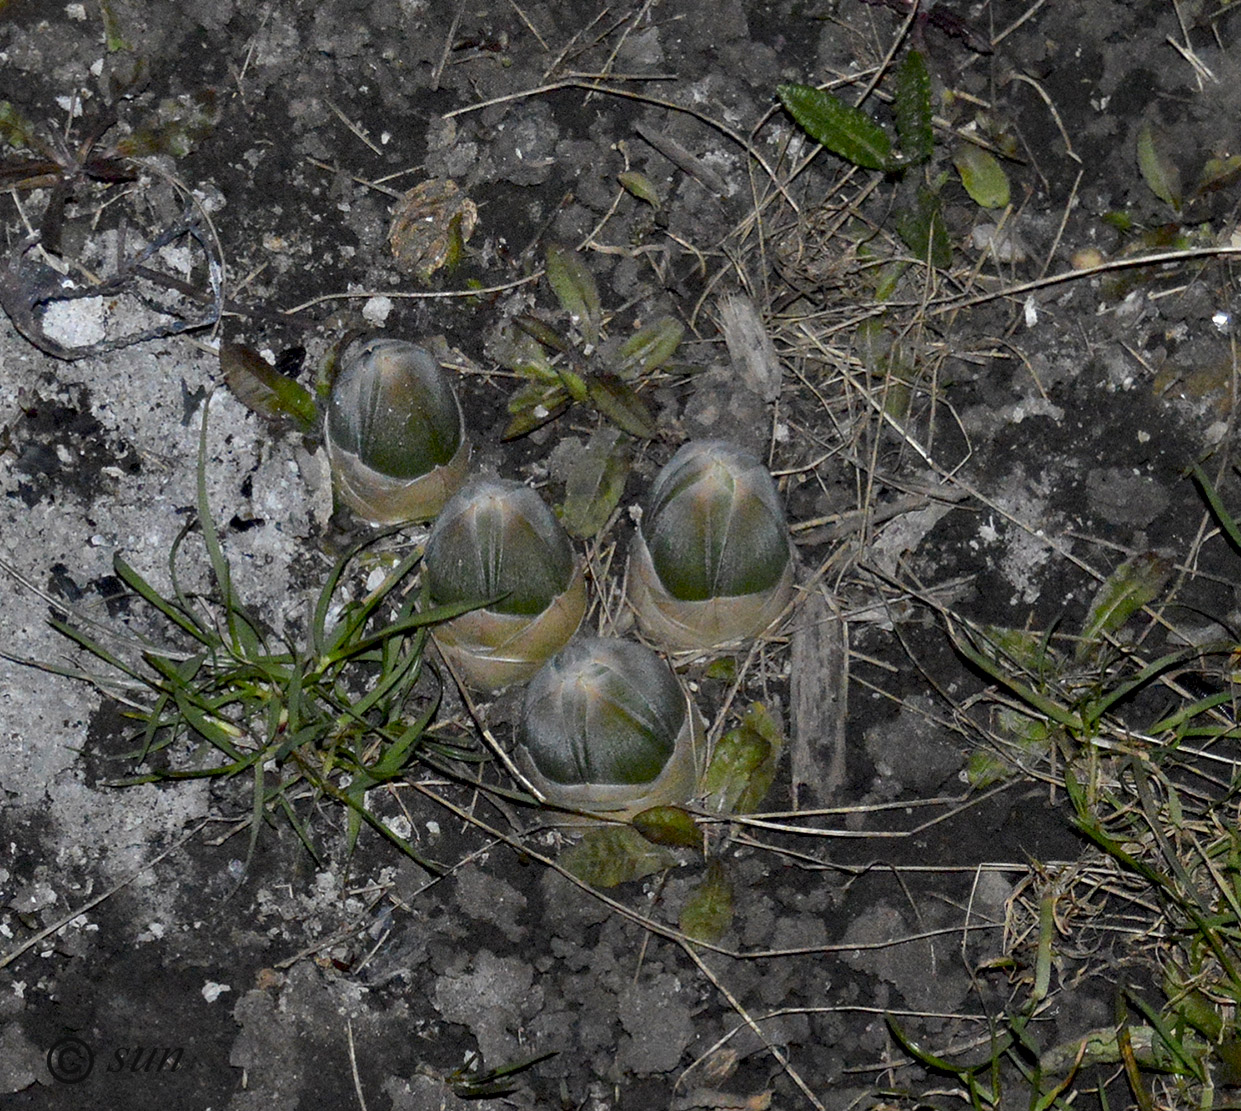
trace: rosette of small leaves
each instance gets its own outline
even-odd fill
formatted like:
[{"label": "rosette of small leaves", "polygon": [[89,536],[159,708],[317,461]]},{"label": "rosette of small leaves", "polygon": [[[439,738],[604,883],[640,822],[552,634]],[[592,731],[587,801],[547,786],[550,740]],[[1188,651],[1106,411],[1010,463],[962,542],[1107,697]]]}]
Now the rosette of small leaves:
[{"label": "rosette of small leaves", "polygon": [[644,635],[662,647],[674,650],[703,650],[761,635],[780,615],[792,595],[794,567],[786,519],[771,475],[755,455],[726,441],[693,441],[683,446],[657,476],[631,549],[629,568],[629,599]]},{"label": "rosette of small leaves", "polygon": [[587,596],[581,564],[556,517],[533,489],[515,481],[482,478],[473,480],[447,503],[433,527],[424,556],[423,579],[429,601],[436,606],[483,601],[486,605],[438,626],[433,633],[436,644],[472,687],[490,692],[529,678],[555,652],[564,646],[577,630],[586,610]]},{"label": "rosette of small leaves", "polygon": [[568,317],[570,328],[565,332],[532,313],[517,317],[493,347],[493,354],[503,365],[526,381],[508,401],[510,420],[503,439],[516,439],[555,419],[575,403],[594,410],[623,431],[643,439],[653,438],[657,431],[653,417],[637,389],[643,381],[668,365],[684,336],[683,326],[670,317],[659,317],[624,340],[604,337],[604,319],[598,288],[588,268],[577,253],[552,244],[546,254],[546,274],[561,309]]},{"label": "rosette of small leaves", "polygon": [[374,523],[385,524],[432,518],[465,480],[470,459],[462,409],[452,387],[433,355],[421,346],[395,338],[375,337],[351,341],[341,353],[338,373],[329,395],[324,436],[336,490],[341,500],[363,518]]},{"label": "rosette of small leaves", "polygon": [[571,642],[539,671],[526,689],[515,754],[524,773],[550,804],[599,816],[627,819],[651,807],[683,803],[696,793],[704,744],[704,722],[689,696],[669,666],[651,650],[633,641],[584,637]]}]

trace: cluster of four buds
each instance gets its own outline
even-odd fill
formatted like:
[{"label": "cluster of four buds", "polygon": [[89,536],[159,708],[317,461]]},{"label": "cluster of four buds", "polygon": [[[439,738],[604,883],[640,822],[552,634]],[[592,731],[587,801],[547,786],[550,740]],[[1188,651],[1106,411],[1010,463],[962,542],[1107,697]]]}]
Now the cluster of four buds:
[{"label": "cluster of four buds", "polygon": [[[588,605],[582,564],[554,513],[533,489],[509,480],[476,478],[466,483],[469,449],[461,406],[433,356],[417,345],[381,338],[357,341],[345,349],[328,408],[326,439],[338,494],[352,509],[373,522],[435,518],[422,565],[425,594],[432,605],[484,601],[484,606],[436,627],[432,634],[440,650],[472,687],[489,692],[529,679],[515,753],[527,777],[552,804],[620,817],[630,816],[652,805],[684,801],[694,793],[701,766],[703,719],[672,670],[657,654],[637,642],[600,638],[574,638]],[[665,650],[706,650],[757,637],[779,617],[792,594],[794,566],[787,525],[772,477],[754,455],[725,441],[691,441],[677,452],[654,481],[630,554],[628,599],[644,637]]]}]

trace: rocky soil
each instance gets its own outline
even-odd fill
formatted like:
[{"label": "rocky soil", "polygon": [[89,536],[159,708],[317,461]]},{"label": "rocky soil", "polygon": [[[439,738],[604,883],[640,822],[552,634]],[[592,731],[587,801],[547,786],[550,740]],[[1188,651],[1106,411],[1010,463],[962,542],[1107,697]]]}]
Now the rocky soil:
[{"label": "rocky soil", "polygon": [[[608,7],[565,0],[376,0],[67,4],[0,4],[1,138],[5,137],[0,336],[0,862],[0,1101],[6,1107],[449,1109],[948,1106],[894,1038],[892,1022],[935,1051],[986,1043],[986,1021],[1029,986],[1038,877],[1085,853],[1060,794],[1037,769],[980,787],[965,771],[997,724],[970,701],[987,684],[950,646],[943,614],[1031,629],[1077,630],[1101,579],[1127,557],[1154,550],[1177,569],[1180,627],[1235,630],[1237,565],[1185,470],[1202,459],[1234,506],[1236,176],[1202,171],[1235,151],[1241,71],[1234,5],[1087,0],[1069,5],[991,0],[912,26],[934,79],[939,186],[952,263],[930,271],[892,233],[891,215],[915,183],[855,168],[810,144],[774,98],[781,82],[830,83],[852,103],[902,37],[903,11],[858,0],[658,0]],[[683,673],[718,734],[756,700],[776,711],[793,750],[757,821],[712,833],[734,894],[734,921],[717,946],[693,946],[675,927],[704,867],[697,861],[597,895],[551,866],[566,837],[539,815],[428,772],[372,801],[445,875],[435,876],[366,831],[349,858],[339,810],[305,802],[327,860],[318,867],[287,823],[272,821],[247,868],[247,784],[203,779],[116,788],[134,732],[112,690],[27,665],[91,666],[47,621],[71,612],[113,629],[154,632],[114,574],[115,553],[167,590],[169,552],[195,513],[199,432],[210,391],[207,492],[242,597],[272,629],[296,635],[336,557],[365,528],[334,507],[321,443],[259,419],[222,387],[218,343],[246,343],[307,383],[343,333],[370,326],[410,338],[442,336],[479,450],[477,464],[563,498],[564,465],[602,420],[581,406],[520,439],[501,440],[516,382],[494,359],[498,330],[518,313],[557,307],[540,272],[547,242],[582,248],[617,337],[667,313],[686,324],[685,368],[644,388],[660,435],[637,445],[619,514],[588,546],[598,628],[624,617],[615,593],[636,506],[658,469],[688,437],[722,435],[756,446],[780,481],[801,563],[799,602],[781,630],[723,670],[692,661]],[[460,263],[424,275],[389,249],[390,213],[400,194],[427,179],[452,179],[478,208]],[[1106,939],[1091,953],[1066,953],[1038,1037],[1050,1046],[1110,1020],[1118,971],[1150,985],[1154,972]],[[774,399],[729,359],[719,305],[740,289],[759,307],[783,369]],[[39,311],[31,302],[64,288],[50,262],[72,258],[79,284],[168,231],[169,245],[149,261],[183,284],[133,282]],[[951,158],[965,134],[1004,154],[1012,208],[983,210],[963,188]],[[1181,212],[1159,197],[1136,154],[1147,124],[1161,160],[1183,179]],[[49,237],[58,181],[72,186],[58,251],[42,257],[29,236]],[[472,714],[451,690],[439,717],[451,735],[478,744]],[[469,1077],[527,1062],[501,1094],[470,1101]],[[506,742],[518,694],[479,708]],[[196,530],[183,545],[186,582],[207,582]],[[659,207],[622,186],[624,173],[644,174]],[[875,274],[907,261],[885,301]],[[1137,249],[1174,252],[1165,263],[1134,263]],[[867,109],[889,119],[882,82]]]}]

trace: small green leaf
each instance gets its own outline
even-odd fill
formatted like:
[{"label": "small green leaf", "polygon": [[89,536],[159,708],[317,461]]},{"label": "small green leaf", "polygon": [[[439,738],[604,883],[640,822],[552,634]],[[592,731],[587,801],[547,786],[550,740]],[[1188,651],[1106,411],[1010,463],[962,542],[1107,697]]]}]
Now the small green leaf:
[{"label": "small green leaf", "polygon": [[560,862],[567,871],[580,880],[596,888],[606,888],[639,879],[674,866],[677,860],[669,849],[652,844],[630,825],[610,825],[586,831],[580,842],[561,854]]},{"label": "small green leaf", "polygon": [[739,726],[725,734],[718,743],[703,781],[704,807],[718,814],[742,814],[756,811],[772,784],[783,744],[783,736],[778,722],[762,704],[752,703]]},{"label": "small green leaf", "polygon": [[618,181],[627,192],[657,209],[661,208],[661,202],[657,191],[653,183],[645,175],[635,171],[626,171],[618,175]]},{"label": "small green leaf", "polygon": [[506,441],[518,438],[531,432],[555,419],[569,406],[570,398],[558,380],[553,386],[531,383],[515,392],[509,400],[507,408],[512,417],[501,436]]},{"label": "small green leaf", "polygon": [[[559,409],[568,404],[569,398],[557,375],[550,383],[531,382],[515,391],[508,401],[506,408],[511,415],[521,414],[540,407],[549,411]],[[545,413],[541,419],[549,419]]]},{"label": "small green leaf", "polygon": [[931,83],[924,57],[920,51],[911,48],[895,72],[895,91],[894,114],[903,163],[910,165],[918,165],[929,160],[933,152]]},{"label": "small green leaf", "polygon": [[703,843],[702,834],[690,814],[679,806],[666,805],[653,807],[641,812],[632,819],[632,824],[644,838],[655,844],[671,847],[681,847],[701,850]]},{"label": "small green leaf", "polygon": [[38,142],[33,124],[9,101],[0,101],[0,142],[17,149],[37,149]]},{"label": "small green leaf", "polygon": [[684,327],[672,317],[663,317],[647,325],[626,340],[620,347],[615,368],[617,375],[626,380],[632,380],[642,374],[652,372],[664,366],[677,350],[684,335]]},{"label": "small green leaf", "polygon": [[562,364],[557,364],[554,368],[563,387],[572,400],[581,403],[588,403],[591,395],[585,379],[580,375]]},{"label": "small green leaf", "polygon": [[1105,634],[1116,633],[1133,614],[1156,598],[1166,584],[1172,573],[1172,565],[1169,560],[1153,552],[1144,552],[1122,563],[1104,583],[1093,600],[1082,630],[1082,637],[1077,650],[1077,659],[1084,659],[1097,649]]},{"label": "small green leaf", "polygon": [[968,195],[982,208],[997,209],[1006,207],[1010,201],[1010,186],[1006,173],[997,159],[989,152],[971,144],[962,144],[953,156],[953,161]]},{"label": "small green leaf", "polygon": [[1241,177],[1241,154],[1222,157],[1209,157],[1202,167],[1195,195],[1202,196],[1229,187]]},{"label": "small green leaf", "polygon": [[1018,770],[989,750],[980,748],[973,751],[968,758],[964,772],[968,785],[975,790],[983,790],[997,783],[1014,778]]},{"label": "small green leaf", "polygon": [[558,416],[559,412],[543,410],[541,415],[539,409],[533,409],[514,415],[505,427],[501,435],[501,440],[506,442],[521,438],[550,422]]},{"label": "small green leaf", "polygon": [[600,294],[593,277],[577,252],[568,250],[552,243],[546,250],[546,270],[548,279],[562,307],[576,323],[586,344],[590,347],[597,345],[602,317]]},{"label": "small green leaf", "polygon": [[596,410],[621,429],[641,439],[653,439],[657,434],[657,429],[647,407],[630,386],[614,375],[602,374],[588,380],[589,400]]},{"label": "small green leaf", "polygon": [[734,915],[733,904],[733,887],[727,878],[719,861],[712,861],[703,880],[691,894],[682,908],[679,918],[680,930],[692,939],[708,944],[716,944],[732,925]]},{"label": "small green leaf", "polygon": [[511,327],[505,329],[490,345],[488,351],[489,356],[510,371],[539,382],[548,383],[558,380],[555,370],[551,366],[544,346],[521,327]]},{"label": "small green leaf", "polygon": [[914,255],[936,268],[946,268],[951,265],[952,250],[938,195],[927,188],[921,187],[917,192],[914,205],[900,210],[896,213],[896,226],[898,233]]},{"label": "small green leaf", "polygon": [[570,347],[568,340],[555,329],[535,316],[528,314],[523,314],[514,318],[514,323],[519,330],[527,336],[543,346],[562,353],[567,352]]},{"label": "small green leaf", "polygon": [[314,427],[317,411],[313,397],[304,387],[279,372],[251,348],[238,344],[223,344],[220,349],[220,364],[228,388],[242,404],[265,419],[275,421],[291,420],[302,433],[308,432]]},{"label": "small green leaf", "polygon": [[1156,196],[1167,204],[1176,212],[1180,212],[1183,198],[1179,171],[1168,155],[1162,136],[1157,136],[1149,120],[1144,122],[1137,138],[1137,156],[1140,172],[1147,185]]},{"label": "small green leaf", "polygon": [[874,283],[874,297],[876,301],[881,302],[889,300],[895,293],[901,278],[910,267],[907,261],[898,259],[887,263],[872,272]]},{"label": "small green leaf", "polygon": [[849,105],[834,95],[804,84],[787,84],[777,87],[777,95],[794,119],[812,139],[848,161],[862,168],[887,171],[893,168],[891,141],[884,129],[860,109]]},{"label": "small green leaf", "polygon": [[1060,727],[1014,708],[1002,707],[997,712],[995,721],[998,731],[1026,757],[1035,759],[1045,756],[1055,742]]},{"label": "small green leaf", "polygon": [[1055,652],[1051,650],[1046,633],[1035,630],[987,624],[978,627],[979,634],[993,650],[993,655],[998,659],[1005,657],[1020,669],[1033,674],[1041,674],[1051,666],[1057,666],[1059,661]]},{"label": "small green leaf", "polygon": [[574,460],[566,480],[566,494],[563,510],[563,523],[570,534],[585,539],[592,537],[606,524],[620,500],[628,474],[629,450],[624,434],[614,428],[603,426],[592,435],[585,448]]},{"label": "small green leaf", "polygon": [[464,255],[467,236],[465,228],[464,213],[458,212],[450,217],[447,228],[448,242],[443,258],[443,268],[449,273],[455,270],[460,264]]}]

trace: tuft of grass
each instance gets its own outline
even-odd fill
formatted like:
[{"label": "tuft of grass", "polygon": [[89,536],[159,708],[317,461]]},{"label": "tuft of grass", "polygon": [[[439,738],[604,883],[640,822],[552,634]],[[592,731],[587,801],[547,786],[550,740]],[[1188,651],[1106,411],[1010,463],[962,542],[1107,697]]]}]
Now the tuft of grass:
[{"label": "tuft of grass", "polygon": [[[1077,635],[974,625],[948,617],[949,632],[960,655],[992,684],[994,748],[977,753],[970,766],[977,785],[1003,776],[995,752],[1009,762],[1008,774],[1038,777],[1064,790],[1072,822],[1093,848],[1082,861],[1035,876],[1021,934],[1029,940],[1012,952],[1028,986],[1024,1003],[1013,1002],[995,1022],[990,1053],[966,1065],[920,1047],[892,1023],[893,1033],[909,1056],[938,1075],[952,1077],[970,1107],[998,1107],[1002,1095],[997,1079],[1019,1069],[1033,1108],[1069,1106],[1088,1089],[1087,1069],[1109,1066],[1137,1108],[1236,1106],[1224,1092],[1241,1082],[1241,1045],[1234,1020],[1241,1002],[1241,829],[1236,818],[1241,779],[1234,753],[1241,731],[1237,716],[1237,645],[1230,641],[1148,654],[1127,623],[1161,597],[1173,571],[1170,562],[1148,552],[1124,561],[1099,589]],[[1053,992],[1052,971],[1093,950],[1105,961],[1099,973],[1115,983],[1107,951],[1128,968],[1114,990],[1115,1021],[1065,1043],[1048,1046],[1036,1041],[1034,1020]],[[1193,472],[1222,534],[1241,552],[1241,529],[1202,470]]]},{"label": "tuft of grass", "polygon": [[347,850],[351,852],[364,823],[419,864],[438,874],[443,868],[423,856],[367,805],[367,792],[403,777],[419,761],[443,769],[450,761],[480,761],[480,752],[435,737],[432,728],[444,690],[438,674],[423,665],[429,627],[488,601],[420,609],[410,581],[423,553],[417,548],[392,565],[379,585],[360,600],[341,598],[346,572],[382,533],[354,546],[337,562],[320,591],[305,637],[299,643],[270,634],[241,601],[208,504],[206,483],[207,408],[205,404],[199,446],[197,494],[198,526],[210,568],[210,592],[200,595],[183,589],[178,573],[179,554],[194,525],[189,522],[170,550],[171,593],[164,595],[118,554],[113,561],[118,578],[167,626],[180,648],[143,646],[133,659],[112,651],[78,624],[56,618],[50,624],[106,668],[103,674],[36,665],[125,694],[141,745],[128,754],[135,773],[116,782],[117,787],[159,781],[250,778],[250,859],[261,827],[279,813],[288,821],[317,863],[322,861],[315,837],[296,805],[307,797],[333,801],[348,813]]}]

